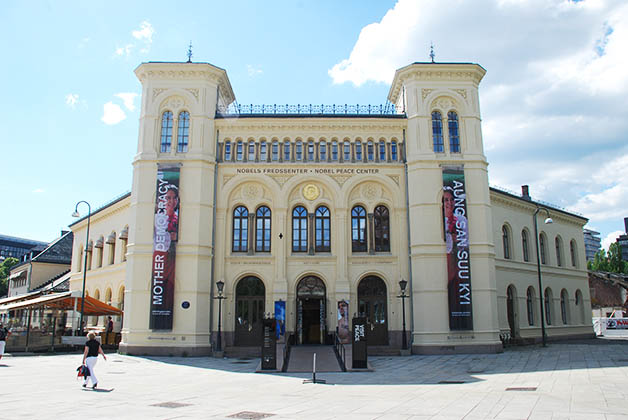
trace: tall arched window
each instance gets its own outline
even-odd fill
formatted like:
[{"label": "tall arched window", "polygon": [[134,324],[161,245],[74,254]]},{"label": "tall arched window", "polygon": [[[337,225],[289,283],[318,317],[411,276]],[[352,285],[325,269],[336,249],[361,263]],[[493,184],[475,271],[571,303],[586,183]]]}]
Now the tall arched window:
[{"label": "tall arched window", "polygon": [[389,212],[386,206],[377,206],[374,211],[374,231],[375,251],[382,252],[390,252],[390,235]]},{"label": "tall arched window", "polygon": [[571,263],[573,267],[577,267],[576,247],[576,243],[575,240],[572,239],[570,242],[570,249]]},{"label": "tall arched window", "polygon": [[369,140],[367,143],[367,160],[370,161],[374,161],[375,159],[375,154],[374,145],[373,141]]},{"label": "tall arched window", "polygon": [[278,141],[274,141],[272,142],[271,151],[271,160],[274,161],[278,161],[279,159],[279,145]]},{"label": "tall arched window", "polygon": [[307,144],[307,160],[311,162],[313,162],[315,159],[315,148],[314,143],[311,139]]},{"label": "tall arched window", "polygon": [[268,160],[267,147],[267,142],[264,140],[263,139],[260,143],[260,160],[261,162],[265,162]]},{"label": "tall arched window", "polygon": [[433,143],[433,151],[439,153],[444,152],[444,147],[442,127],[442,117],[440,112],[434,111],[432,114],[432,121]]},{"label": "tall arched window", "polygon": [[185,111],[180,111],[178,118],[178,124],[177,147],[177,152],[184,153],[188,151],[189,133],[189,125],[190,123],[189,112]]},{"label": "tall arched window", "polygon": [[542,264],[546,264],[546,238],[544,233],[541,233],[539,239],[539,249],[541,262]]},{"label": "tall arched window", "polygon": [[331,146],[331,160],[334,161],[338,161],[338,142],[336,141],[332,141]]},{"label": "tall arched window", "polygon": [[351,145],[349,141],[347,139],[343,144],[343,159],[345,162],[349,162],[351,159]]},{"label": "tall arched window", "polygon": [[231,143],[230,141],[226,141],[224,145],[224,161],[228,162],[231,161],[232,157]]},{"label": "tall arched window", "polygon": [[361,141],[357,140],[355,144],[355,157],[356,161],[361,162],[363,159],[362,145]]},{"label": "tall arched window", "polygon": [[386,144],[384,140],[380,140],[379,145],[379,161],[382,162],[386,161]]},{"label": "tall arched window", "polygon": [[250,162],[254,162],[256,159],[256,147],[255,142],[254,140],[250,140],[248,144],[247,160]]},{"label": "tall arched window", "polygon": [[561,292],[560,302],[561,308],[561,316],[563,324],[566,325],[568,324],[568,294],[567,292],[564,288]]},{"label": "tall arched window", "polygon": [[506,259],[510,259],[511,257],[510,248],[510,244],[509,231],[507,226],[503,224],[502,229],[502,236],[503,248],[504,258]]},{"label": "tall arched window", "polygon": [[551,308],[553,301],[552,293],[550,288],[546,288],[545,291],[544,295],[545,313],[546,321],[547,325],[552,325],[552,319],[551,317],[552,313]]},{"label": "tall arched window", "polygon": [[287,140],[284,143],[284,149],[283,160],[286,161],[290,161],[291,159],[291,142]]},{"label": "tall arched window", "polygon": [[319,145],[319,157],[320,161],[325,162],[327,161],[327,146],[326,141],[321,141]]},{"label": "tall arched window", "polygon": [[233,215],[233,235],[232,252],[244,252],[248,251],[248,212],[247,208],[243,206],[240,206],[235,208]]},{"label": "tall arched window", "polygon": [[557,236],[555,239],[556,258],[558,266],[562,266],[562,243],[561,238]]},{"label": "tall arched window", "polygon": [[361,206],[357,206],[352,209],[351,215],[352,237],[352,252],[362,252],[367,251],[367,234],[366,225],[367,227],[366,213],[365,209]]},{"label": "tall arched window", "polygon": [[292,252],[307,252],[307,211],[303,206],[299,206],[294,208],[292,218],[293,225],[292,232]]},{"label": "tall arched window", "polygon": [[160,150],[162,153],[166,152],[170,152],[171,148],[172,139],[173,119],[173,113],[170,111],[166,111],[162,114],[161,135],[161,139],[160,143],[161,145]]},{"label": "tall arched window", "polygon": [[243,143],[242,141],[238,141],[236,144],[236,160],[239,161],[243,161]]},{"label": "tall arched window", "polygon": [[455,111],[449,111],[448,114],[448,130],[450,146],[450,153],[460,153],[460,143],[459,134],[458,117]]},{"label": "tall arched window", "polygon": [[300,161],[304,160],[303,159],[303,144],[301,140],[297,140],[296,144],[295,159],[295,160]]},{"label": "tall arched window", "polygon": [[398,149],[397,142],[393,140],[391,143],[391,160],[393,161],[397,161],[398,159]]},{"label": "tall arched window", "polygon": [[534,324],[534,291],[532,287],[527,288],[527,295],[526,302],[527,308],[528,324],[531,326],[535,325]]},{"label": "tall arched window", "polygon": [[328,208],[324,206],[316,208],[315,217],[315,252],[330,252],[330,212]]},{"label": "tall arched window", "polygon": [[262,206],[257,209],[256,214],[256,235],[255,252],[270,252],[271,248],[271,212],[269,208],[265,206]]},{"label": "tall arched window", "polygon": [[521,233],[522,239],[523,258],[525,262],[529,262],[530,261],[529,256],[529,245],[528,232],[525,228]]}]

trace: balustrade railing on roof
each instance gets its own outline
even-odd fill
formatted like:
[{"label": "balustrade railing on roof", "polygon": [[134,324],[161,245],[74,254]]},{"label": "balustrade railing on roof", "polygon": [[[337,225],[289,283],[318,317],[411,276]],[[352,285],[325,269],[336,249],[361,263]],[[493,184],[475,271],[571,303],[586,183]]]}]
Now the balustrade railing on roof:
[{"label": "balustrade railing on roof", "polygon": [[354,116],[370,115],[375,116],[390,116],[394,115],[401,116],[405,114],[396,108],[394,104],[390,103],[375,105],[345,104],[334,104],[330,105],[318,104],[299,104],[293,105],[285,104],[260,105],[231,103],[228,107],[218,107],[216,114],[219,116],[262,115],[306,115],[310,116],[327,115]]}]

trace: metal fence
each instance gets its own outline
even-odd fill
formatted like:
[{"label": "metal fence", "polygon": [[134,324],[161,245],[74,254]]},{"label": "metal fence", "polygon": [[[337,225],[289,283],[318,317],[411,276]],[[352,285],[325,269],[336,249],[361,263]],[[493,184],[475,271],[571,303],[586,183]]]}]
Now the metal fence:
[{"label": "metal fence", "polygon": [[284,104],[260,105],[231,103],[228,107],[218,107],[216,114],[219,116],[262,115],[332,115],[351,116],[362,115],[385,116],[402,116],[405,114],[397,109],[394,104],[390,103],[375,105],[345,104],[334,104],[330,105],[320,104],[295,104],[297,105]]}]

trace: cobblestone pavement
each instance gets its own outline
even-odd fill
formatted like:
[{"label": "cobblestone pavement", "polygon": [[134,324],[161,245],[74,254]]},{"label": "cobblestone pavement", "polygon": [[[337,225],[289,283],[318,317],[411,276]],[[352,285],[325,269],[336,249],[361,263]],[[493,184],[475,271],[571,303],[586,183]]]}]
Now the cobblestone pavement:
[{"label": "cobblestone pavement", "polygon": [[81,354],[47,355],[28,357],[6,357],[0,360],[0,419],[145,419],[206,419],[261,418],[262,413],[273,419],[560,419],[606,420],[628,419],[628,341],[599,339],[581,343],[551,344],[546,348],[536,347],[509,348],[502,354],[392,357],[370,357],[374,372],[324,373],[317,376],[328,384],[302,384],[309,374],[255,374],[258,359],[135,357],[110,354],[106,363],[101,357],[96,367],[100,390],[82,389],[74,371],[81,362]]}]

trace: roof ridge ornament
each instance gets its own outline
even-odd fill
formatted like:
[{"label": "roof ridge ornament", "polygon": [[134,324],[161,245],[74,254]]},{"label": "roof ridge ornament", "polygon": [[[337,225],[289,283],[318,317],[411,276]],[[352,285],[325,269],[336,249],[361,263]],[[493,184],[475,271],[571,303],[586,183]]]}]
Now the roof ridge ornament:
[{"label": "roof ridge ornament", "polygon": [[435,63],[435,58],[434,47],[433,42],[431,42],[430,49],[430,53],[429,55],[431,59],[431,63]]},{"label": "roof ridge ornament", "polygon": [[192,50],[192,42],[190,41],[187,53],[187,57],[188,57],[187,63],[192,63],[192,59],[191,61],[193,55]]}]

